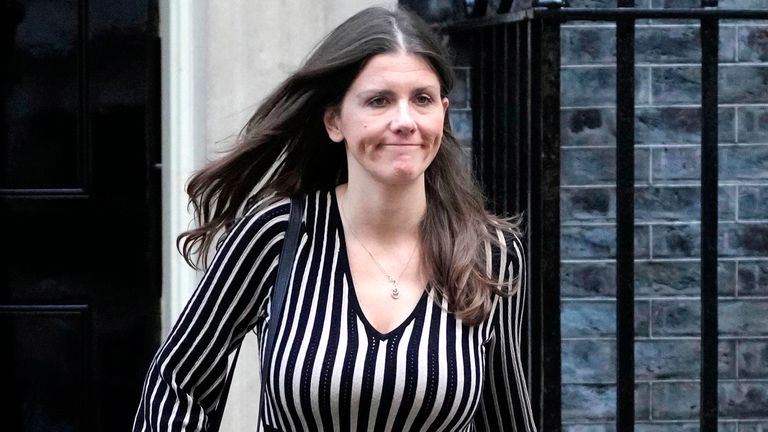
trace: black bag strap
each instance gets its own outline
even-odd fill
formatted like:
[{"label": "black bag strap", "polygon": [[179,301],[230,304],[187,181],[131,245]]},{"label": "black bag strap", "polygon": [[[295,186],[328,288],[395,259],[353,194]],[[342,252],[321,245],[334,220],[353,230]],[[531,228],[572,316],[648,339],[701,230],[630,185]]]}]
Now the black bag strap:
[{"label": "black bag strap", "polygon": [[[273,298],[270,311],[270,316],[265,353],[262,357],[261,395],[263,399],[266,385],[265,381],[267,366],[270,361],[278,324],[281,316],[298,244],[301,222],[304,210],[304,195],[291,197],[289,222],[278,263],[277,275],[273,291]],[[242,342],[237,348],[226,378],[221,398],[210,418],[208,431],[215,432],[219,430],[236,366],[242,347]]]},{"label": "black bag strap", "polygon": [[273,292],[273,298],[271,306],[270,318],[265,351],[262,357],[262,388],[264,388],[264,377],[266,376],[267,366],[271,361],[273,348],[278,326],[280,321],[292,271],[295,257],[298,247],[300,228],[304,210],[304,196],[291,197],[291,208],[289,222],[279,260],[277,274]]}]

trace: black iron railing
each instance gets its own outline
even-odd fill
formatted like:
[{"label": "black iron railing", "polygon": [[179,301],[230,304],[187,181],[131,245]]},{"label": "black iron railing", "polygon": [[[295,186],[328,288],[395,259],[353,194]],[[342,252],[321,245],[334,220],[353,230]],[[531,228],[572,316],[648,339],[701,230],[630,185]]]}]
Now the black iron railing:
[{"label": "black iron railing", "polygon": [[472,69],[473,151],[475,168],[496,211],[509,214],[525,212],[530,266],[530,297],[525,345],[529,347],[527,366],[537,422],[541,431],[561,431],[560,241],[560,25],[573,19],[615,23],[617,72],[616,87],[616,181],[617,403],[616,431],[633,431],[635,419],[634,303],[634,227],[635,23],[642,19],[694,19],[700,21],[702,79],[701,184],[701,317],[701,341],[700,430],[716,432],[718,416],[718,247],[718,39],[720,19],[768,19],[768,10],[727,10],[718,8],[717,0],[701,0],[700,7],[685,9],[657,9],[635,8],[633,0],[618,0],[617,7],[596,9],[570,8],[562,1],[501,1],[507,9],[499,13],[487,10],[486,0],[465,1],[472,8],[466,16],[438,26],[452,38],[472,39]]}]

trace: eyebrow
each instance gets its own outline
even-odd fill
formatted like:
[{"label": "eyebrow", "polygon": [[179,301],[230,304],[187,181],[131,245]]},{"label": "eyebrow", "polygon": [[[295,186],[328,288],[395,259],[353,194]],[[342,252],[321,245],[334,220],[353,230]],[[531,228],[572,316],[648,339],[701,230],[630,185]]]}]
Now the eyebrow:
[{"label": "eyebrow", "polygon": [[[363,90],[358,93],[358,98],[367,98],[373,96],[392,96],[395,92],[387,89],[383,89],[371,88],[372,89]],[[435,86],[431,85],[429,86],[419,87],[414,89],[411,93],[415,94],[429,92],[434,92],[439,93],[439,88]]]}]

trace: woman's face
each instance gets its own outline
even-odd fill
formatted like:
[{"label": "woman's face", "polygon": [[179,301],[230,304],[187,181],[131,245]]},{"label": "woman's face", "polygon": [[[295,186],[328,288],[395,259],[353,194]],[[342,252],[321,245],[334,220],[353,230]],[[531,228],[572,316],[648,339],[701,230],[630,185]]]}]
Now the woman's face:
[{"label": "woman's face", "polygon": [[437,154],[441,142],[445,115],[448,105],[448,98],[441,98],[439,78],[421,56],[402,53],[389,53],[373,56],[358,75],[345,94],[340,107],[326,110],[324,120],[329,137],[336,142],[345,141],[348,163],[349,181],[373,181],[388,185],[399,185],[423,179],[424,172]]}]

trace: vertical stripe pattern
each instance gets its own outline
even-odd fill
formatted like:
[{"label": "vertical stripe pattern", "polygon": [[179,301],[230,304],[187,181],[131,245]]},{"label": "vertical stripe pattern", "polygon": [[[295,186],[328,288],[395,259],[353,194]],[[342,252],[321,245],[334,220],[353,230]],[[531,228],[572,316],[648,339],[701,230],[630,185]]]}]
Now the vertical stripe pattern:
[{"label": "vertical stripe pattern", "polygon": [[[408,318],[392,331],[383,335],[370,325],[357,301],[346,255],[345,240],[334,192],[323,191],[308,195],[301,235],[273,354],[267,361],[266,394],[261,406],[263,430],[295,431],[314,430],[362,431],[535,431],[521,359],[520,338],[524,297],[525,265],[523,248],[518,238],[504,239],[499,232],[502,248],[487,248],[488,270],[495,280],[508,281],[512,296],[494,296],[490,318],[476,326],[466,326],[426,291]],[[217,251],[211,265],[172,330],[150,365],[134,424],[133,431],[206,431],[208,415],[215,409],[222,392],[229,356],[248,331],[255,328],[263,351],[277,262],[288,220],[289,200],[284,199],[250,212],[235,225]]]}]

